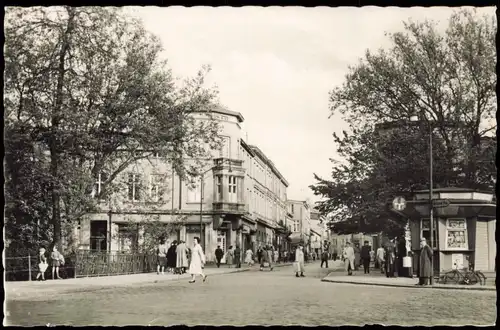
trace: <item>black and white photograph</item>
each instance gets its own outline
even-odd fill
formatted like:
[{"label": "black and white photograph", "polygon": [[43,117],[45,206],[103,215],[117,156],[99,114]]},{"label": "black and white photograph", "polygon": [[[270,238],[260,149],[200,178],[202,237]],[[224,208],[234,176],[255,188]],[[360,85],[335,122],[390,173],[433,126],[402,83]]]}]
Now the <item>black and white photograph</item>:
[{"label": "black and white photograph", "polygon": [[406,326],[490,326],[496,324],[496,204],[497,96],[496,7],[380,7],[372,6],[302,7],[298,6],[184,7],[159,3],[155,6],[4,6],[4,316],[3,326],[290,326],[395,325]]}]

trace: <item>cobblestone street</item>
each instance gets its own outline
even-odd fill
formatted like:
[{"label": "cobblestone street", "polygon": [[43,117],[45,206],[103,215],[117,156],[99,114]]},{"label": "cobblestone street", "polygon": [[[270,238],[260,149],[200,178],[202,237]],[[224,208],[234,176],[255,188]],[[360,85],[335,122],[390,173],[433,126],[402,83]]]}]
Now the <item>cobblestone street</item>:
[{"label": "cobblestone street", "polygon": [[250,271],[209,277],[204,284],[200,279],[194,284],[189,284],[186,279],[145,284],[133,284],[127,287],[103,289],[98,291],[54,294],[43,297],[23,298],[7,297],[6,308],[7,325],[27,326],[52,324],[57,325],[154,325],[163,326],[176,324],[239,325],[343,325],[347,324],[452,325],[492,325],[496,319],[496,296],[494,291],[436,290],[413,288],[396,288],[361,285],[339,284],[320,282],[319,265],[309,265],[306,279],[293,276],[291,267],[276,268],[273,272]]}]

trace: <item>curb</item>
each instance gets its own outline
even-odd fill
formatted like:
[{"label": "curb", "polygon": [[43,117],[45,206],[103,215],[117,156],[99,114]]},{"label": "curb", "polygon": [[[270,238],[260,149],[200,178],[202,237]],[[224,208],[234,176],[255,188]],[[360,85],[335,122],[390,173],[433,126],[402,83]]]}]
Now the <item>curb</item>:
[{"label": "curb", "polygon": [[324,278],[320,282],[339,283],[343,284],[362,285],[374,286],[397,287],[407,288],[422,289],[437,289],[452,290],[487,291],[496,291],[496,287],[478,286],[477,287],[473,286],[465,286],[461,287],[455,286],[421,286],[402,284],[375,283],[356,282],[348,281],[336,280]]},{"label": "curb", "polygon": [[[63,294],[83,293],[92,292],[109,289],[121,288],[130,286],[138,284],[142,285],[147,284],[152,284],[172,281],[176,281],[189,278],[189,274],[183,274],[178,277],[149,279],[148,280],[130,283],[121,283],[110,285],[99,284],[84,288],[53,288],[39,292],[36,291],[32,292],[23,292],[9,293],[4,291],[7,297],[6,301],[7,300],[25,299],[36,298],[42,297],[50,293]],[[237,269],[221,273],[207,274],[207,276],[215,276],[249,271],[251,270],[246,268],[244,269]]]}]

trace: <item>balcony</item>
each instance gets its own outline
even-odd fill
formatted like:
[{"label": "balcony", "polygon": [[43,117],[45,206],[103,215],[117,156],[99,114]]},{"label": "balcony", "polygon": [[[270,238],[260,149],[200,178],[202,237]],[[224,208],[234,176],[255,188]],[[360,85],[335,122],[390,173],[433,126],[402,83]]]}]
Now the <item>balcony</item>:
[{"label": "balcony", "polygon": [[246,208],[244,203],[240,203],[220,202],[214,202],[213,205],[213,209],[214,213],[219,214],[245,214],[246,212]]}]

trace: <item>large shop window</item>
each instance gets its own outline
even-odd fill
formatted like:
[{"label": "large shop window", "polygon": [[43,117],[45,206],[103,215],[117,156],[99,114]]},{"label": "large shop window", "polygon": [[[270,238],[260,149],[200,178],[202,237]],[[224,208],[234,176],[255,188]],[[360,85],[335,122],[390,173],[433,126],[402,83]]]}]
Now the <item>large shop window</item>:
[{"label": "large shop window", "polygon": [[468,250],[468,240],[466,219],[453,219],[451,218],[446,220],[446,249],[451,250]]},{"label": "large shop window", "polygon": [[[431,244],[430,239],[430,219],[426,218],[422,219],[421,220],[420,229],[421,233],[420,237],[422,237],[426,239],[427,243],[430,247]],[[438,243],[437,238],[437,236],[438,222],[436,218],[434,218],[433,237],[433,247],[436,248]]]},{"label": "large shop window", "polygon": [[129,173],[128,176],[128,199],[131,201],[138,201],[141,199],[142,185],[141,179],[141,175],[136,173]]},{"label": "large shop window", "polygon": [[237,180],[236,176],[229,176],[228,192],[229,202],[233,203],[237,203]]}]

